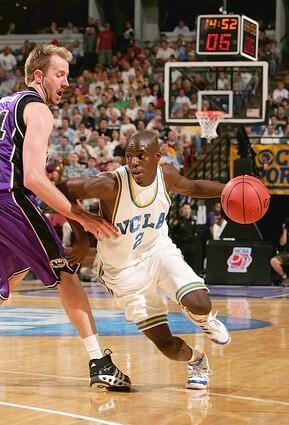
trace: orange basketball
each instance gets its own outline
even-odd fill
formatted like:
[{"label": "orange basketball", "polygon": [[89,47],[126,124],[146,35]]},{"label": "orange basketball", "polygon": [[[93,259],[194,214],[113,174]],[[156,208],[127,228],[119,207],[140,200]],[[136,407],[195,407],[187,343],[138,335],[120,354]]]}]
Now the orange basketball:
[{"label": "orange basketball", "polygon": [[262,218],[268,209],[270,201],[270,197],[269,192],[265,185],[261,181],[254,177],[246,175],[233,178],[226,184],[221,195],[221,204],[226,215],[232,220],[241,224],[250,224],[255,222]]}]

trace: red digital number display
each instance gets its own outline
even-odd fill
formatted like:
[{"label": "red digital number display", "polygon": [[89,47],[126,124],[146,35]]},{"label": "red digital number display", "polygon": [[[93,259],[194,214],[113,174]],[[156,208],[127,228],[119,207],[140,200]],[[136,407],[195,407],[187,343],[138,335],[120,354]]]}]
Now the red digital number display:
[{"label": "red digital number display", "polygon": [[222,52],[230,51],[231,45],[231,38],[232,34],[230,33],[208,33],[205,45],[205,50],[209,52],[224,51]]},{"label": "red digital number display", "polygon": [[256,40],[251,38],[252,37],[246,36],[244,37],[243,46],[243,52],[249,55],[254,57],[256,53]]},{"label": "red digital number display", "polygon": [[248,18],[243,16],[242,19],[242,49],[241,54],[242,54],[247,57],[254,60],[257,60],[258,48],[258,23]]},{"label": "red digital number display", "polygon": [[197,46],[197,53],[204,54],[237,54],[239,51],[239,39],[240,17],[239,15],[204,15],[198,17]]}]

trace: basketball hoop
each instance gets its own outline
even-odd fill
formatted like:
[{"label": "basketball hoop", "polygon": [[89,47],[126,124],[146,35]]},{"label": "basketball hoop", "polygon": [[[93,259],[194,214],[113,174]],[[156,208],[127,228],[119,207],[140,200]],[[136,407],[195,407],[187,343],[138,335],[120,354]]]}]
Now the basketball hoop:
[{"label": "basketball hoop", "polygon": [[203,111],[198,111],[196,112],[196,116],[198,120],[202,130],[202,137],[206,138],[210,140],[215,138],[218,137],[216,130],[219,123],[222,119],[224,116],[224,112],[219,110],[201,110]]}]

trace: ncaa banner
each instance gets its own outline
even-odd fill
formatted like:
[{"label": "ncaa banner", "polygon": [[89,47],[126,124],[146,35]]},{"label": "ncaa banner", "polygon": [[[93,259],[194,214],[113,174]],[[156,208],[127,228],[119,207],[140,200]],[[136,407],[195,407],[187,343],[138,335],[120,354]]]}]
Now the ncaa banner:
[{"label": "ncaa banner", "polygon": [[[261,178],[271,194],[282,195],[289,195],[289,146],[284,144],[278,145],[275,144],[269,145],[256,144],[251,146],[256,155],[255,160],[256,167],[258,171],[258,176]],[[230,177],[233,178],[233,165],[235,159],[239,158],[236,145],[231,145],[230,156]]]},{"label": "ncaa banner", "polygon": [[255,160],[257,168],[259,172],[259,176],[262,177],[264,183],[267,187],[271,194],[282,195],[289,195],[289,146],[284,144],[278,145],[263,145],[260,144],[251,146],[256,154]]}]

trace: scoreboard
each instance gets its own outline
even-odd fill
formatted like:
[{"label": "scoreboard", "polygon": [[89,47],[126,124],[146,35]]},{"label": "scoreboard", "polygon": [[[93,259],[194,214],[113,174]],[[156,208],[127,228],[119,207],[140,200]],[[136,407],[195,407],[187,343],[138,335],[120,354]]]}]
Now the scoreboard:
[{"label": "scoreboard", "polygon": [[258,41],[259,23],[243,15],[223,15],[201,15],[197,17],[196,53],[199,55],[233,55],[237,56],[240,55],[252,60],[257,60],[258,50]]}]

